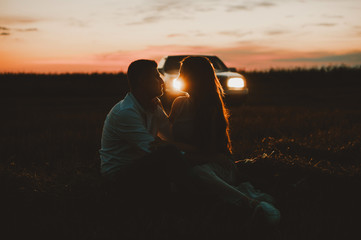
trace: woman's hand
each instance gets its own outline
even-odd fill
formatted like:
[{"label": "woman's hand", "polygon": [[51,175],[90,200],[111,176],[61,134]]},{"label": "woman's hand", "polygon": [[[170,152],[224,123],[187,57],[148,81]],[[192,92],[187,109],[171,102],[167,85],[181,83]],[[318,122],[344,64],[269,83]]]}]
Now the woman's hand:
[{"label": "woman's hand", "polygon": [[153,97],[151,104],[150,109],[153,113],[157,108],[159,106],[164,110],[161,100],[157,97],[156,97],[154,99]]}]

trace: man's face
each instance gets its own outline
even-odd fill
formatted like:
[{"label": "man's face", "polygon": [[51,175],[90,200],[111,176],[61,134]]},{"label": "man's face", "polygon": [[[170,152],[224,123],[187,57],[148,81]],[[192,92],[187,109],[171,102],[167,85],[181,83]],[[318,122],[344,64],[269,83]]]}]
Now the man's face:
[{"label": "man's face", "polygon": [[149,76],[146,80],[144,84],[144,85],[146,92],[148,92],[151,98],[158,97],[162,95],[163,95],[163,88],[164,82],[156,68],[155,68],[151,70],[150,71]]}]

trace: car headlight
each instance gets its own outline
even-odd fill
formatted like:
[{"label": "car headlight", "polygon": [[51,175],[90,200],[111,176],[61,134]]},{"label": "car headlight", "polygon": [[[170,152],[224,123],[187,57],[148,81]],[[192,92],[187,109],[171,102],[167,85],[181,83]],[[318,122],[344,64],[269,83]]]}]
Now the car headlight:
[{"label": "car headlight", "polygon": [[183,81],[178,78],[174,79],[173,80],[172,85],[174,90],[178,91],[182,91],[184,86]]},{"label": "car headlight", "polygon": [[227,87],[230,89],[240,89],[244,87],[245,85],[244,79],[243,79],[239,77],[235,78],[232,78],[228,79],[227,83]]}]

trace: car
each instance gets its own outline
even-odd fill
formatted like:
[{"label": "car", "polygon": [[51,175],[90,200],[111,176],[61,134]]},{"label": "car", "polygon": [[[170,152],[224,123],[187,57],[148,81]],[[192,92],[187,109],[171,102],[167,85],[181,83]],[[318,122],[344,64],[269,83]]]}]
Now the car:
[{"label": "car", "polygon": [[165,92],[162,100],[169,103],[173,100],[178,96],[186,95],[187,94],[181,90],[183,85],[182,80],[178,78],[179,74],[179,70],[181,61],[186,57],[191,56],[200,56],[208,58],[211,62],[215,70],[217,76],[224,90],[226,100],[232,100],[233,103],[243,103],[247,97],[249,92],[246,79],[244,76],[236,72],[235,68],[228,68],[217,56],[209,55],[170,55],[162,58],[159,62],[158,66],[158,70],[161,74],[165,84]]}]

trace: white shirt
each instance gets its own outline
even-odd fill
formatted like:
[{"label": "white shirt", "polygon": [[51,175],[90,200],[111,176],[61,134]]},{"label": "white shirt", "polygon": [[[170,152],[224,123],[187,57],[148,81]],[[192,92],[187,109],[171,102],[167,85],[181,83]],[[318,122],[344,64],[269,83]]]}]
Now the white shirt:
[{"label": "white shirt", "polygon": [[132,93],[128,93],[123,100],[122,100],[115,105],[108,114],[104,123],[103,132],[101,142],[100,156],[101,160],[101,172],[104,176],[115,172],[125,165],[129,165],[134,160],[142,157],[146,153],[150,153],[150,143],[155,140],[155,137],[160,134],[166,138],[170,136],[170,124],[167,115],[159,105],[154,112],[146,111],[143,108],[136,99]]}]

